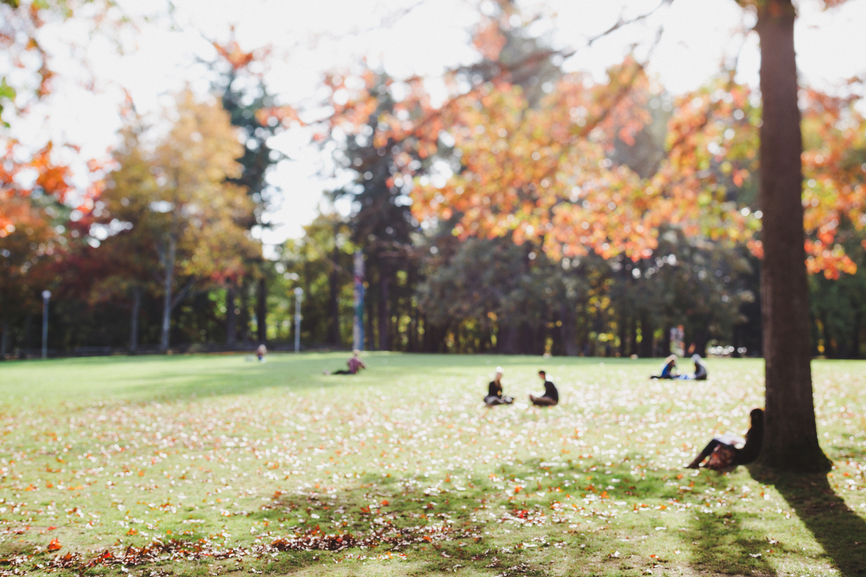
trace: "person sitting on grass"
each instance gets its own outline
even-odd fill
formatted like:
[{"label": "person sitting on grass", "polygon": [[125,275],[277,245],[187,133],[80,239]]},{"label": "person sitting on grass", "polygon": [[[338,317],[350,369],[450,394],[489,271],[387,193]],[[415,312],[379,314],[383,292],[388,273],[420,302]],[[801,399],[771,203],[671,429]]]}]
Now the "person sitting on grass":
[{"label": "person sitting on grass", "polygon": [[544,392],[542,396],[535,396],[531,394],[529,396],[530,401],[537,406],[553,406],[557,405],[559,400],[557,388],[551,381],[547,379],[545,370],[541,370],[537,373],[542,380],[544,387]]},{"label": "person sitting on grass", "polygon": [[650,379],[672,379],[677,378],[676,364],[677,356],[673,353],[665,359],[660,375],[651,375]]},{"label": "person sitting on grass", "polygon": [[348,370],[339,370],[332,372],[325,370],[324,375],[356,375],[361,369],[365,369],[366,365],[359,358],[360,351],[356,349],[353,351],[353,355],[347,362]]},{"label": "person sitting on grass", "polygon": [[699,354],[695,354],[690,358],[695,365],[695,371],[693,375],[681,375],[677,378],[687,380],[706,380],[708,376],[708,371]]},{"label": "person sitting on grass", "polygon": [[[751,424],[742,447],[737,449],[736,444],[743,441],[732,435],[728,434],[713,438],[708,444],[685,468],[696,469],[702,466],[716,470],[725,469],[754,462],[760,454],[763,438],[764,413],[762,409],[757,408],[750,411],[750,418]],[[709,458],[705,465],[701,464]]]},{"label": "person sitting on grass", "polygon": [[501,383],[502,371],[502,367],[497,367],[494,380],[489,383],[488,393],[484,398],[485,404],[489,407],[497,405],[509,404],[509,405],[513,403],[513,397],[503,395],[503,388]]}]

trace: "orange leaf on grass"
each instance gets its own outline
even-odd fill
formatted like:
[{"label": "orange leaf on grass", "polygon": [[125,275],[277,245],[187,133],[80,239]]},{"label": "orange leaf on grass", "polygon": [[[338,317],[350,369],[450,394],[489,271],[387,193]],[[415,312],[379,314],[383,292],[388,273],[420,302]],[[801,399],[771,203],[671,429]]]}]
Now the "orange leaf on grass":
[{"label": "orange leaf on grass", "polygon": [[54,551],[58,550],[62,548],[62,546],[58,539],[55,538],[49,543],[48,548],[49,551]]}]

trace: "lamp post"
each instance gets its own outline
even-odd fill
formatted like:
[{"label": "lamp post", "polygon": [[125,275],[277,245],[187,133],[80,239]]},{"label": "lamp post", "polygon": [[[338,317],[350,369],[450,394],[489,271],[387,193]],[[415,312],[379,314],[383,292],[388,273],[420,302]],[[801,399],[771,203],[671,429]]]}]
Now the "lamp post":
[{"label": "lamp post", "polygon": [[47,359],[47,347],[48,325],[48,307],[51,294],[50,290],[45,290],[42,292],[43,302],[42,337],[42,349],[41,353],[42,359]]},{"label": "lamp post", "polygon": [[295,353],[300,353],[300,329],[302,316],[301,313],[301,303],[304,292],[302,288],[298,287],[294,289],[294,292],[296,305],[295,310]]}]

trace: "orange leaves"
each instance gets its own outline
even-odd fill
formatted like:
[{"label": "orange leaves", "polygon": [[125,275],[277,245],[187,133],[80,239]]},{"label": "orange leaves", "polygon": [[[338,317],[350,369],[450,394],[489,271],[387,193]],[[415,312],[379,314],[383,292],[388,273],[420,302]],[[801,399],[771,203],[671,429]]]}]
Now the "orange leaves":
[{"label": "orange leaves", "polygon": [[48,548],[47,546],[48,551],[55,551],[60,550],[62,547],[60,541],[56,538],[49,543]]},{"label": "orange leaves", "polygon": [[492,19],[488,19],[477,27],[473,35],[473,44],[480,53],[487,59],[495,62],[499,57],[502,50],[505,46],[507,40],[502,33],[498,22]]},{"label": "orange leaves", "polygon": [[212,44],[220,56],[229,63],[234,70],[239,70],[247,66],[254,60],[255,56],[253,52],[245,52],[241,50],[239,45],[234,39],[224,45],[213,41]]},{"label": "orange leaves", "polygon": [[301,122],[296,108],[288,106],[263,108],[256,111],[256,118],[259,123],[263,125],[273,125],[275,124],[288,125],[294,122]]}]

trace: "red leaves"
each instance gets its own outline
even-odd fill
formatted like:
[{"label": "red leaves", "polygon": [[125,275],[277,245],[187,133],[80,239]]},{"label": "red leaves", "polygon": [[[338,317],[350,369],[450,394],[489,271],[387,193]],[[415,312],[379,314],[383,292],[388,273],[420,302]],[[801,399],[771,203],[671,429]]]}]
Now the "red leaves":
[{"label": "red leaves", "polygon": [[60,550],[62,547],[60,541],[56,538],[49,543],[48,548],[47,546],[48,551],[55,551]]}]

